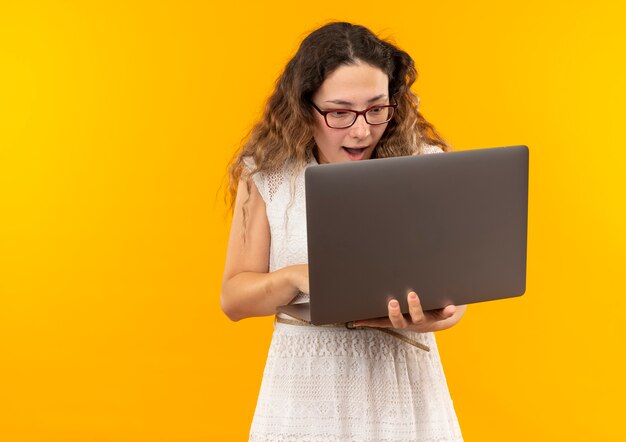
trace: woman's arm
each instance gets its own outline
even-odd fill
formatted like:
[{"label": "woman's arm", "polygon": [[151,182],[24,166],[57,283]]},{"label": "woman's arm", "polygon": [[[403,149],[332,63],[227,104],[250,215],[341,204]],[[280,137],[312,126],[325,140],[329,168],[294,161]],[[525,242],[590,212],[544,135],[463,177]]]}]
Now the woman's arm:
[{"label": "woman's arm", "polygon": [[[289,266],[273,272],[269,272],[270,230],[266,214],[265,204],[254,182],[251,183],[251,193],[247,191],[245,181],[241,180],[239,183],[226,257],[220,301],[222,309],[231,320],[236,321],[249,317],[273,315],[277,306],[287,304],[301,291],[308,293],[308,275],[306,265]],[[246,205],[247,212],[244,243],[243,204],[251,196]]]}]

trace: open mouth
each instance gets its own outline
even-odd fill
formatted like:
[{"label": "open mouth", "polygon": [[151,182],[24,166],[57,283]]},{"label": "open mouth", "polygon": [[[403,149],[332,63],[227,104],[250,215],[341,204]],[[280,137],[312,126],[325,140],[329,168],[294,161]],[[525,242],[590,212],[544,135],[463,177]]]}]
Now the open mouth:
[{"label": "open mouth", "polygon": [[350,148],[343,146],[342,146],[344,150],[346,150],[348,153],[356,155],[362,153],[366,148],[367,147],[359,148]]},{"label": "open mouth", "polygon": [[359,160],[364,159],[365,151],[368,147],[356,148],[350,148],[343,146],[342,145],[343,150],[347,153],[349,158],[352,160]]}]

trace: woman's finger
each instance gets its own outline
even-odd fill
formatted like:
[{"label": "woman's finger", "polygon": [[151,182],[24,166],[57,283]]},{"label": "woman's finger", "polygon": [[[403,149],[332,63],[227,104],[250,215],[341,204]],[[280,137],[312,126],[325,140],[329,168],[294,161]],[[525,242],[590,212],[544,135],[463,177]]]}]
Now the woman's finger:
[{"label": "woman's finger", "polygon": [[409,309],[409,313],[413,324],[417,324],[421,323],[424,319],[424,315],[419,298],[415,292],[410,292],[407,297]]},{"label": "woman's finger", "polygon": [[398,328],[400,329],[405,328],[409,325],[408,321],[404,317],[401,311],[400,306],[398,301],[394,299],[389,302],[388,307],[389,314],[389,318],[394,328]]},{"label": "woman's finger", "polygon": [[427,311],[426,313],[432,320],[439,321],[447,319],[454,315],[456,311],[456,307],[453,305],[449,305],[444,308]]},{"label": "woman's finger", "polygon": [[452,317],[456,312],[456,307],[453,305],[447,305],[443,310],[443,317],[446,319]]}]

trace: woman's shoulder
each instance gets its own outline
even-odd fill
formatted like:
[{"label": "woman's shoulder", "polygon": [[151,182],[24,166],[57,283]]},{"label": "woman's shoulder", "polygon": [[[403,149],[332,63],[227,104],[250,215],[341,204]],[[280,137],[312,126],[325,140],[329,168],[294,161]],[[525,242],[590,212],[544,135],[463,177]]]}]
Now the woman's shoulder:
[{"label": "woman's shoulder", "polygon": [[439,147],[440,146],[432,145],[423,145],[413,155],[433,154],[438,153],[444,153],[444,150]]},{"label": "woman's shoulder", "polygon": [[303,175],[304,169],[300,168],[292,161],[288,161],[274,168],[257,168],[255,160],[250,156],[242,158],[245,167],[250,177],[256,185],[266,204],[272,203],[280,195],[289,191],[289,185],[294,177],[298,182],[299,174]]},{"label": "woman's shoulder", "polygon": [[295,161],[287,161],[275,167],[270,168],[266,167],[258,168],[253,156],[247,156],[242,158],[244,166],[248,173],[255,175],[261,175],[262,177],[275,176],[286,176],[288,177],[298,172],[299,170]]}]

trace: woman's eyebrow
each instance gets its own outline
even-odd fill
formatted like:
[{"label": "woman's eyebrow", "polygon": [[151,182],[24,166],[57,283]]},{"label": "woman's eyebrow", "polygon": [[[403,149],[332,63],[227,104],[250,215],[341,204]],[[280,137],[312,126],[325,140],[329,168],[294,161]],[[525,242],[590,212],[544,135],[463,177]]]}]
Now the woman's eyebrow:
[{"label": "woman's eyebrow", "polygon": [[[351,106],[355,104],[353,103],[348,101],[342,100],[328,100],[324,102],[340,105]],[[383,98],[385,98],[388,96],[385,94],[381,94],[379,95],[374,97],[367,101],[367,103],[372,103]]]}]

